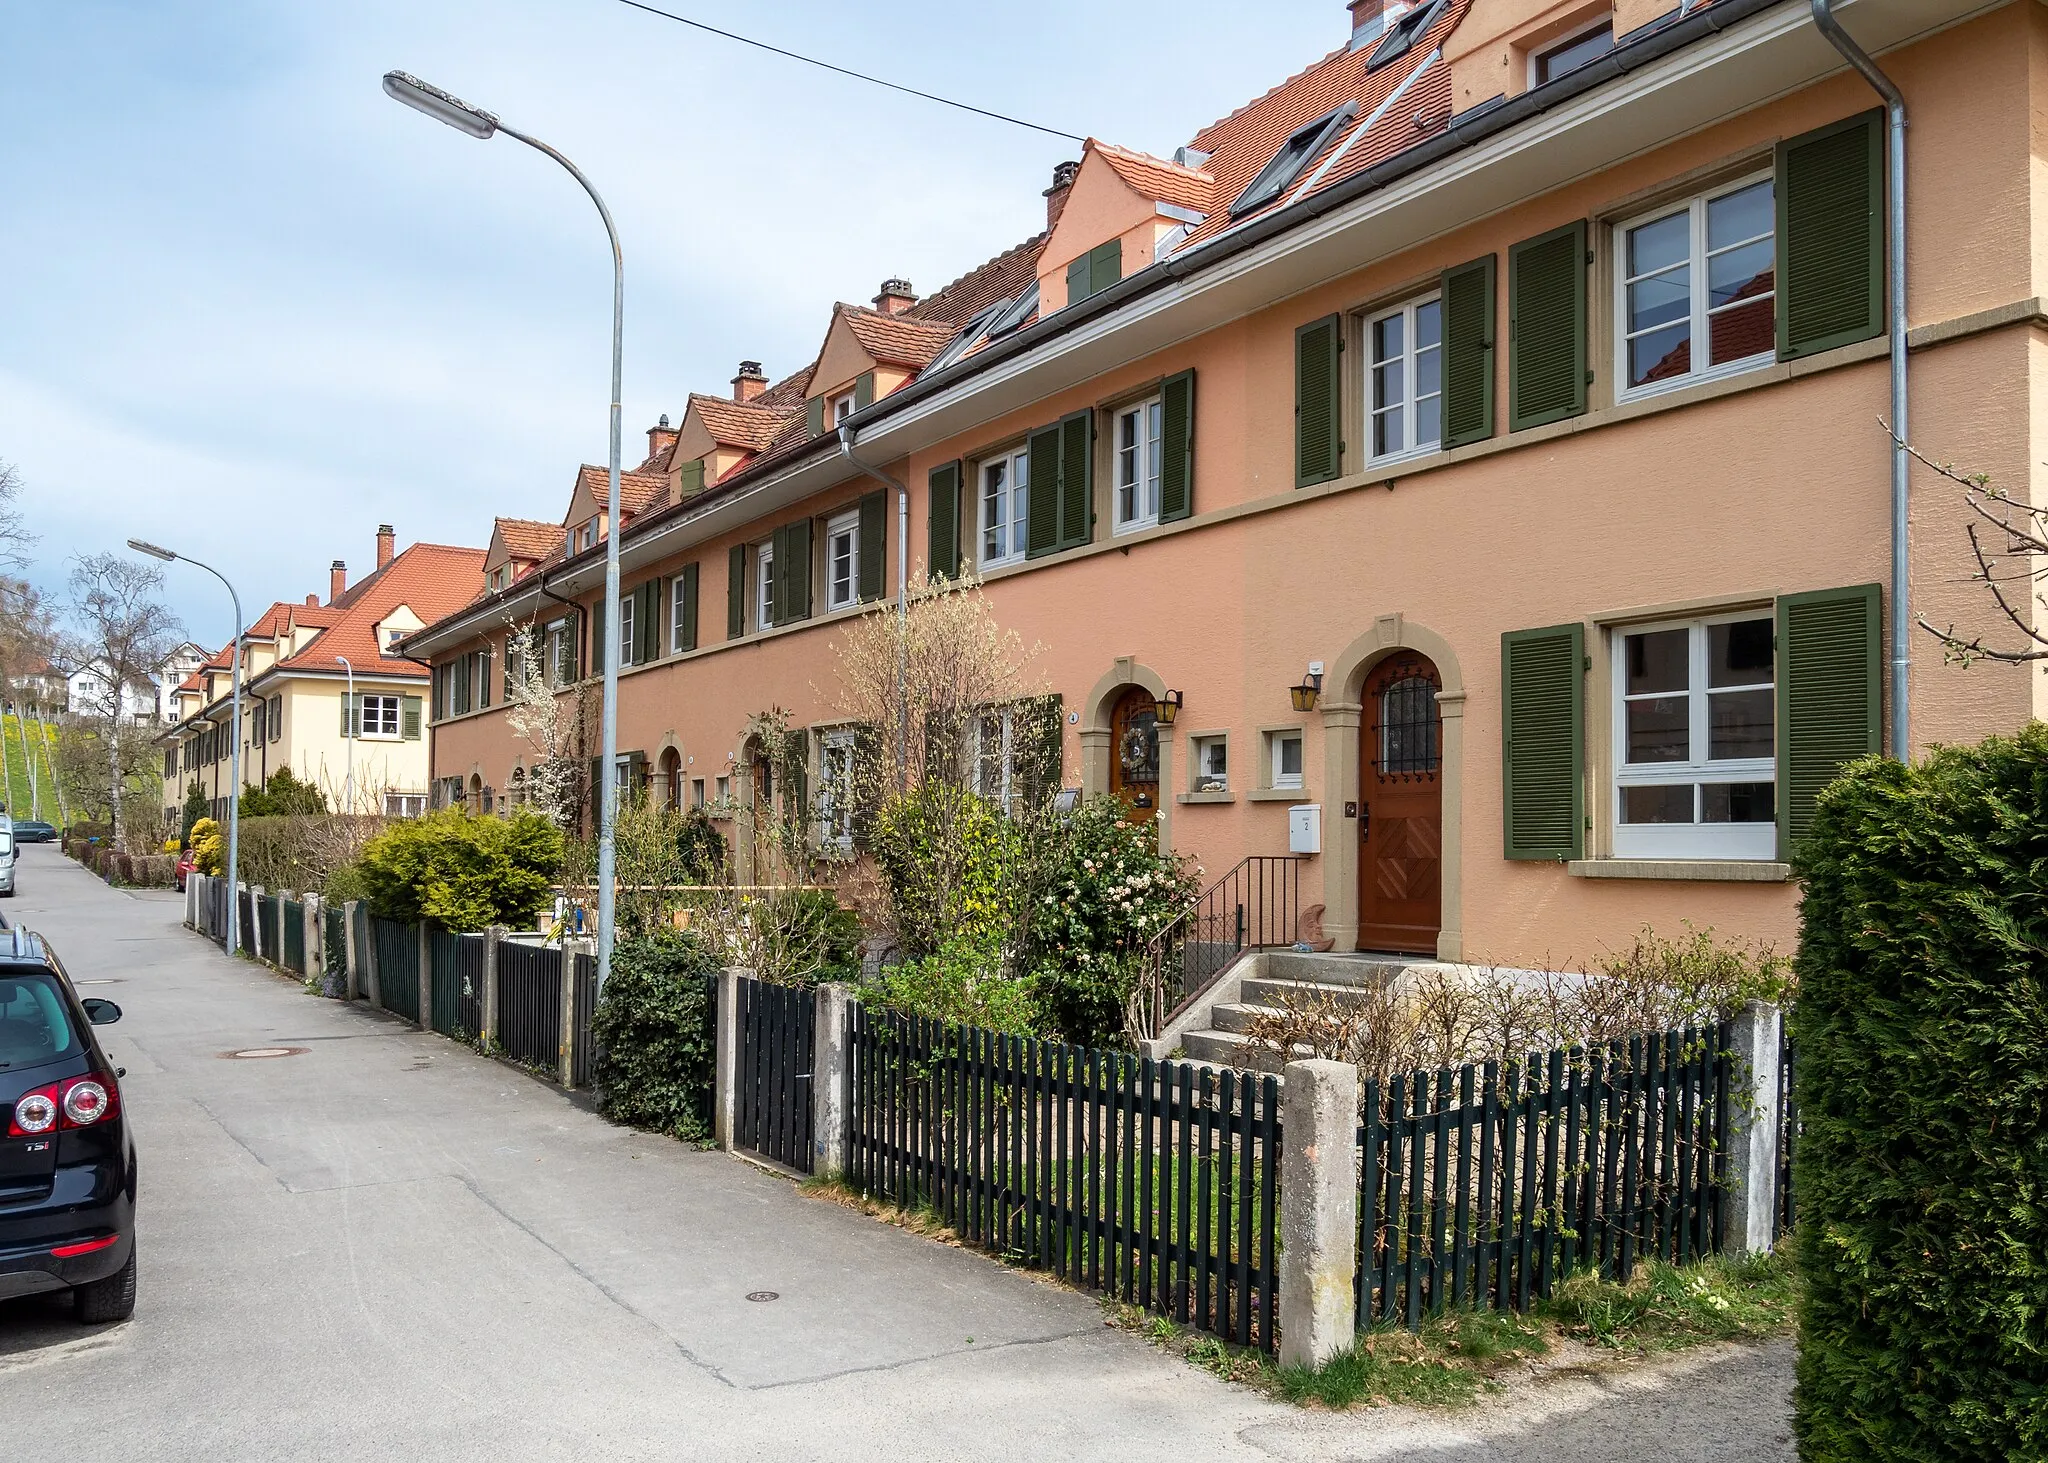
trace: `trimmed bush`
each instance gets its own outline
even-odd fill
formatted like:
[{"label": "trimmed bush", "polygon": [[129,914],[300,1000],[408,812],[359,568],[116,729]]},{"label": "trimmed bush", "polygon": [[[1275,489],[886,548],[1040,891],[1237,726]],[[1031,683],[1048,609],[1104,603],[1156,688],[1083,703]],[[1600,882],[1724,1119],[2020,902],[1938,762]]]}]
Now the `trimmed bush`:
[{"label": "trimmed bush", "polygon": [[686,1139],[709,1137],[715,1036],[711,1026],[705,981],[717,974],[717,963],[701,941],[687,932],[663,931],[617,941],[610,974],[596,1009],[592,1030],[599,1048],[598,1074],[604,1115],[613,1121]]},{"label": "trimmed bush", "polygon": [[1814,826],[1797,857],[1806,884],[1793,1035],[1803,1130],[1794,1154],[1798,1244],[1805,1287],[1794,1416],[1804,1460],[2048,1458],[2048,726],[2036,723],[2018,736],[1937,751],[1918,767],[1874,758],[1855,764],[1821,796]]},{"label": "trimmed bush", "polygon": [[549,897],[552,879],[562,863],[563,834],[548,818],[527,811],[508,817],[473,817],[451,808],[419,818],[398,820],[365,846],[357,864],[366,896],[375,915],[404,923],[430,921],[452,931],[479,931],[494,923],[526,928]]}]

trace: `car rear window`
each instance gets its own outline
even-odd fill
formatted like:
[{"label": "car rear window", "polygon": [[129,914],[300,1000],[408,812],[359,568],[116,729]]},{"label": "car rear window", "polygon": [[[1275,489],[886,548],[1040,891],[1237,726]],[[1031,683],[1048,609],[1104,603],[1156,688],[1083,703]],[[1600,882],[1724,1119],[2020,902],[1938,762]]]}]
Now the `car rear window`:
[{"label": "car rear window", "polygon": [[27,973],[0,973],[0,1069],[32,1067],[75,1054],[79,1046],[63,1000],[50,977]]}]

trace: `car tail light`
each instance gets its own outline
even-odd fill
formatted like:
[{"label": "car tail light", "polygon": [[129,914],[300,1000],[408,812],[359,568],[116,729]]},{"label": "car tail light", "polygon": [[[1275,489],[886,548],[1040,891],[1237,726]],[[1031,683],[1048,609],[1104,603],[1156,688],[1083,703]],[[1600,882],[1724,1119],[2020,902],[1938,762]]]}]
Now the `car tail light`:
[{"label": "car tail light", "polygon": [[8,1137],[35,1137],[56,1129],[72,1130],[90,1127],[119,1113],[119,1088],[112,1078],[96,1073],[38,1088],[22,1095],[15,1103],[7,1128]]},{"label": "car tail light", "polygon": [[87,1241],[55,1247],[50,1252],[54,1258],[70,1258],[103,1250],[111,1247],[119,1242],[120,1236],[116,1233]]}]

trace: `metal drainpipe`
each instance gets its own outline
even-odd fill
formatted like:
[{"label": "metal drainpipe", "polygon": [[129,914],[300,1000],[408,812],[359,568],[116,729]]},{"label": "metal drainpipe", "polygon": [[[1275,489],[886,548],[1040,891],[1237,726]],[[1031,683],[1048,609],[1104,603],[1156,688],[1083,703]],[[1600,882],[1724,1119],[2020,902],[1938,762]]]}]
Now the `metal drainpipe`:
[{"label": "metal drainpipe", "polygon": [[840,451],[846,461],[867,476],[896,491],[898,509],[897,562],[897,715],[898,723],[897,760],[897,791],[907,791],[908,706],[907,701],[907,591],[909,514],[907,486],[856,456],[852,450],[855,438],[854,430],[850,425],[842,424],[836,429]]},{"label": "metal drainpipe", "polygon": [[1832,11],[1832,0],[1808,0],[1817,30],[1882,97],[1888,118],[1887,276],[1891,378],[1892,486],[1890,718],[1892,755],[1902,760],[1910,759],[1909,674],[1910,591],[1908,547],[1909,493],[1906,253],[1905,101],[1898,87],[1840,24]]}]

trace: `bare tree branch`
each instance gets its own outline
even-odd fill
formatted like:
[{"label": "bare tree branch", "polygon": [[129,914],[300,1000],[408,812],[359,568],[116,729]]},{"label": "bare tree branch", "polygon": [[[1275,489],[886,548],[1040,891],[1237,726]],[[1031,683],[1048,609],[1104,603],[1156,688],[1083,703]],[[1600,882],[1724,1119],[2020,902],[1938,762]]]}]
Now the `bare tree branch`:
[{"label": "bare tree branch", "polygon": [[159,569],[116,554],[105,553],[79,558],[70,577],[71,613],[76,632],[71,641],[70,658],[81,671],[79,703],[71,708],[78,719],[97,734],[104,759],[108,801],[115,843],[120,846],[125,833],[124,804],[131,780],[144,780],[155,767],[156,746],[147,735],[138,735],[130,709],[137,699],[146,701],[152,725],[157,701],[153,675],[180,638],[180,623],[161,597],[163,578]]},{"label": "bare tree branch", "polygon": [[[1926,468],[1960,488],[1964,505],[1977,520],[1964,524],[1975,568],[1970,581],[1984,586],[2000,616],[2021,636],[2018,643],[1988,643],[1985,632],[1966,635],[1953,624],[1944,628],[1916,615],[1918,625],[1942,643],[1944,662],[1967,667],[1982,659],[2010,665],[2048,660],[2048,599],[2032,586],[2048,574],[2048,509],[2027,505],[1995,485],[1987,474],[1963,472],[1950,463],[1936,461],[1894,434],[1893,441]],[[2003,548],[1986,544],[1987,527],[2004,538]],[[2029,591],[2023,599],[2012,592],[2012,586],[2024,584]]]}]

